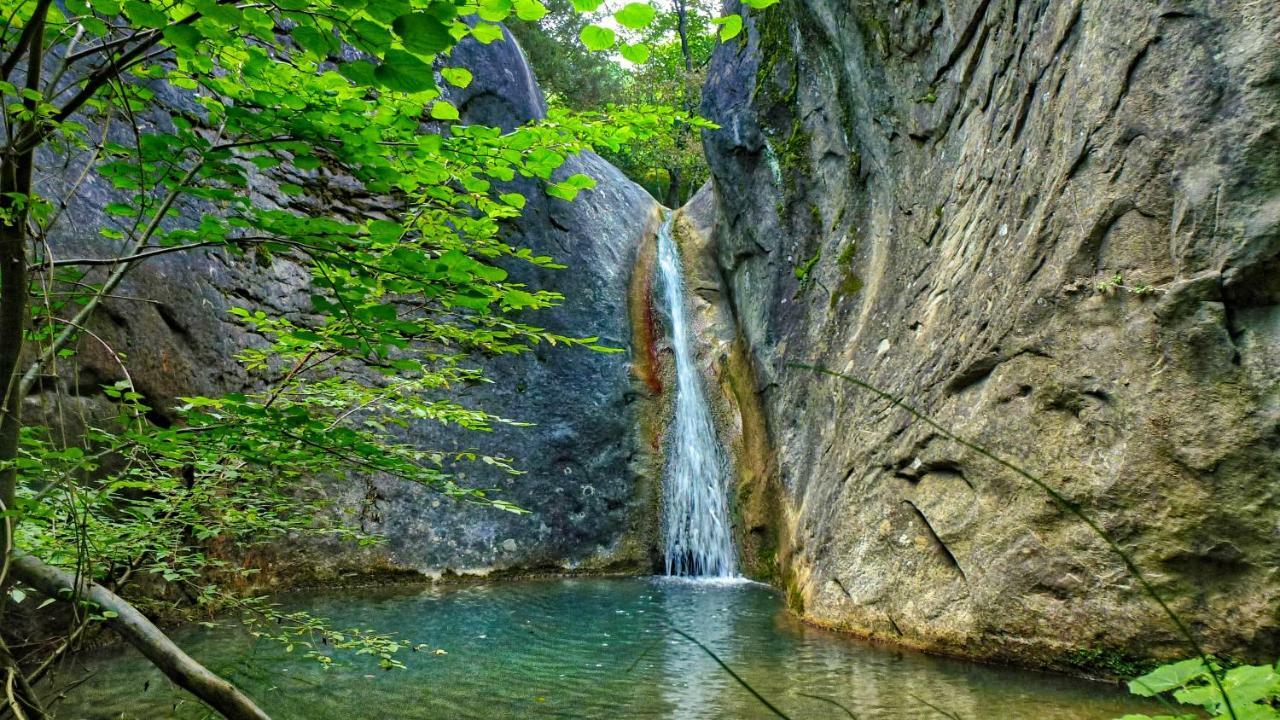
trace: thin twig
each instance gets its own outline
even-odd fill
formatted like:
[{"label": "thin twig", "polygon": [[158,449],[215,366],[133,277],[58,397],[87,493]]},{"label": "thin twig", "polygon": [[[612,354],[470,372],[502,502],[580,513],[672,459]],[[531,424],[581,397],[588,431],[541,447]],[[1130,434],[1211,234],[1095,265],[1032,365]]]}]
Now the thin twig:
[{"label": "thin twig", "polygon": [[844,705],[831,698],[807,693],[797,693],[797,695],[831,704],[839,708],[847,714],[853,720],[858,720],[857,716],[847,707]]},{"label": "thin twig", "polygon": [[960,716],[945,709],[931,703],[911,693],[909,697],[918,702],[930,708],[951,720],[963,720]]},{"label": "thin twig", "polygon": [[[89,299],[68,324],[67,328],[50,342],[42,354],[28,368],[19,382],[17,390],[19,397],[25,397],[30,391],[43,369],[76,335],[78,327],[84,325],[100,303],[104,295],[112,292],[134,263],[123,263],[115,268],[94,297]],[[146,243],[159,228],[168,211],[203,165],[203,161],[197,161],[176,184],[156,210],[152,219],[142,234],[134,244],[134,251]]]},{"label": "thin twig", "polygon": [[737,682],[762,704],[779,718],[790,720],[789,716],[772,704],[734,671],[711,650],[691,635],[673,626],[668,626],[671,630],[694,644],[705,652],[710,657]]},{"label": "thin twig", "polygon": [[275,238],[265,237],[251,237],[249,238],[231,238],[214,241],[203,241],[173,246],[149,249],[125,256],[105,258],[75,258],[35,263],[29,266],[29,270],[38,271],[54,268],[72,266],[107,266],[135,262],[157,256],[205,247],[226,246],[244,244],[257,244],[275,242]]}]

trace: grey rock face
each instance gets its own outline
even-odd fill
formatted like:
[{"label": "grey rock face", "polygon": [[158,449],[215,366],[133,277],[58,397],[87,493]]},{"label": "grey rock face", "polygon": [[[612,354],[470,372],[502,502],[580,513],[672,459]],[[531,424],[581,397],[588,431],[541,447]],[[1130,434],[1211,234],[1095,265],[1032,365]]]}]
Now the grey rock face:
[{"label": "grey rock face", "polygon": [[[511,228],[511,241],[570,266],[556,272],[512,265],[513,277],[535,287],[559,290],[567,298],[560,308],[529,314],[527,321],[567,335],[592,336],[625,352],[610,354],[554,347],[484,363],[492,382],[463,390],[462,402],[511,419],[536,423],[532,428],[501,427],[491,434],[469,433],[426,423],[411,428],[411,439],[423,447],[477,451],[509,457],[525,474],[513,479],[479,464],[464,473],[463,484],[500,488],[502,497],[532,512],[523,515],[459,505],[419,487],[375,476],[324,488],[353,521],[387,538],[379,547],[360,549],[338,544],[284,547],[261,558],[281,580],[316,581],[348,573],[416,572],[425,574],[615,568],[632,569],[648,563],[645,538],[637,538],[630,521],[640,478],[631,470],[633,414],[630,408],[629,329],[626,292],[636,247],[651,227],[656,205],[646,192],[596,155],[572,158],[563,172],[583,172],[597,179],[598,187],[570,203],[550,198],[531,180],[512,184],[529,199],[524,217]],[[307,311],[310,279],[304,269],[284,258],[232,257],[218,251],[164,255],[137,266],[115,295],[156,301],[111,300],[97,316],[93,330],[107,345],[126,355],[134,382],[163,420],[177,397],[251,389],[254,382],[233,358],[236,350],[262,341],[226,314],[229,307],[264,308],[289,315]],[[511,127],[545,115],[544,100],[514,39],[483,46],[469,41],[458,47],[450,63],[470,68],[476,81],[452,96],[465,122]],[[108,183],[90,175],[52,241],[58,257],[112,253],[96,232],[107,219],[96,211],[112,199]],[[286,179],[316,190],[325,205],[307,209],[350,217],[381,212],[374,201],[344,198],[340,180],[317,171],[286,178],[265,178],[254,188],[261,202],[286,202],[270,188]],[[82,341],[74,380],[65,372],[61,381],[74,383],[88,412],[105,412],[105,399],[95,394],[100,384],[120,379],[120,368],[100,343]],[[40,413],[48,398],[40,393],[30,399],[30,413]]]},{"label": "grey rock face", "polygon": [[808,618],[855,632],[940,651],[1101,672],[1119,655],[1185,656],[1189,650],[1103,542],[1024,479],[943,437],[905,412],[846,382],[790,366],[816,363],[899,395],[959,434],[1021,464],[1082,508],[1128,551],[1169,603],[1213,649],[1273,660],[1280,645],[1280,82],[1280,5],[1247,1],[1150,3],[1056,0],[893,3],[795,0],[758,13],[744,44],[723,45],[713,59],[703,112],[722,127],[704,137],[719,208],[714,247],[734,313],[753,358],[787,503],[776,516],[790,550],[791,594]]}]

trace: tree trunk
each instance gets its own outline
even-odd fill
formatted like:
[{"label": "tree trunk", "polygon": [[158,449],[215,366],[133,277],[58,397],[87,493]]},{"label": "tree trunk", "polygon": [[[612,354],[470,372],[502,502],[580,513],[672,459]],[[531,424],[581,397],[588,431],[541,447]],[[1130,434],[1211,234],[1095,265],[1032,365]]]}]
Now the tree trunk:
[{"label": "tree trunk", "polygon": [[232,684],[213,673],[190,657],[159,629],[129,603],[102,586],[77,578],[67,571],[47,565],[30,555],[15,550],[12,555],[12,571],[16,578],[52,598],[66,600],[74,597],[88,600],[103,610],[113,612],[116,616],[106,620],[107,625],[117,632],[144,655],[172,681],[198,698],[229,720],[270,720],[269,716]]},{"label": "tree trunk", "polygon": [[[17,458],[19,438],[21,399],[18,389],[18,368],[22,349],[27,308],[26,235],[22,225],[0,223],[0,380],[3,384],[3,397],[0,403],[0,464]],[[12,529],[15,519],[11,513],[15,502],[17,469],[10,465],[0,471],[0,561],[8,557],[12,544]],[[4,162],[0,167],[0,198],[9,198],[19,172],[14,162]],[[0,616],[6,601],[7,578],[0,576]],[[12,209],[12,201],[0,200],[0,210]]]},{"label": "tree trunk", "polygon": [[664,204],[672,210],[678,209],[682,204],[682,200],[681,187],[683,182],[681,168],[667,168],[669,183]]},{"label": "tree trunk", "polygon": [[686,0],[675,0],[675,11],[677,15],[677,27],[686,75],[691,74],[693,69],[691,51],[688,40],[688,11]]},{"label": "tree trunk", "polygon": [[[27,141],[37,132],[36,120],[20,123],[14,140],[5,149],[0,167],[0,250],[0,381],[3,385],[3,395],[0,399],[0,463],[17,459],[22,401],[18,378],[27,318],[28,285],[27,266],[28,224],[35,147]],[[7,602],[7,578],[3,571],[13,547],[14,508],[16,492],[17,470],[11,464],[0,472],[0,547],[0,618]],[[43,71],[43,38],[48,2],[40,2],[13,53],[12,58],[20,58],[23,52],[22,43],[27,43],[26,89],[39,94]],[[35,100],[29,97],[24,100],[27,110],[35,114]]]},{"label": "tree trunk", "polygon": [[[674,6],[677,17],[677,28],[685,74],[682,84],[681,100],[682,110],[693,115],[697,110],[691,89],[693,70],[693,61],[691,48],[688,39],[688,9],[687,0],[674,0]],[[667,168],[670,183],[666,196],[666,205],[672,209],[678,209],[682,204],[682,194],[683,174],[681,168]],[[678,156],[685,147],[690,130],[685,123],[677,123],[673,131],[675,135],[675,150],[678,160],[683,160]]]}]

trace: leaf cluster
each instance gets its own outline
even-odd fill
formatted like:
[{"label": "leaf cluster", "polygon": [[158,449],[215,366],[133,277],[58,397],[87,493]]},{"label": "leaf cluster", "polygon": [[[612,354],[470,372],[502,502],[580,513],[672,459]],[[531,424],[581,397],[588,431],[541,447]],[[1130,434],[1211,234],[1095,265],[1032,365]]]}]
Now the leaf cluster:
[{"label": "leaf cluster", "polygon": [[[595,339],[532,325],[529,313],[561,303],[561,294],[513,280],[516,267],[562,268],[558,260],[506,242],[509,229],[527,204],[529,187],[566,202],[595,186],[594,178],[561,170],[567,159],[586,149],[615,151],[694,118],[640,107],[552,113],[547,119],[510,130],[466,123],[450,92],[476,82],[471,70],[451,64],[450,51],[461,41],[502,42],[504,19],[537,21],[547,12],[540,0],[275,0],[260,4],[217,0],[5,0],[0,35],[0,99],[6,178],[13,158],[33,157],[38,175],[75,166],[67,183],[29,187],[0,198],[0,222],[22,231],[31,279],[23,333],[34,361],[14,376],[12,393],[52,387],[56,418],[78,402],[60,379],[76,375],[79,342],[103,345],[125,378],[101,389],[115,416],[79,418],[84,432],[69,437],[59,425],[35,423],[23,427],[18,454],[0,458],[0,470],[17,480],[17,504],[10,513],[19,546],[48,563],[70,568],[155,612],[207,612],[238,600],[234,591],[255,569],[244,560],[253,547],[308,534],[370,540],[331,519],[314,480],[394,478],[423,485],[461,502],[522,513],[484,487],[462,486],[453,469],[460,463],[480,462],[497,478],[518,474],[512,459],[472,451],[425,448],[408,440],[419,422],[484,433],[497,424],[520,424],[456,402],[457,388],[487,381],[479,368],[486,357],[523,353],[542,342],[610,352]],[[186,399],[179,408],[153,408],[129,380],[129,359],[88,330],[94,314],[136,264],[173,252],[218,252],[233,262],[283,263],[301,269],[310,279],[309,307],[287,315],[252,307],[233,308],[233,317],[264,339],[238,356],[255,378],[254,390]],[[97,258],[66,257],[53,240],[66,224],[65,208],[98,199],[78,192],[90,176],[105,182],[112,196],[94,208],[101,216]],[[389,664],[394,642],[358,633],[357,644]],[[306,618],[284,618],[295,631],[316,630]],[[346,212],[329,206],[335,188],[343,188]],[[283,620],[258,607],[255,616]]]},{"label": "leaf cluster", "polygon": [[[1274,665],[1242,665],[1225,670],[1215,664],[1207,664],[1199,657],[1161,666],[1129,683],[1130,692],[1143,697],[1170,698],[1182,705],[1199,707],[1217,720],[1273,720],[1280,717],[1280,673]],[[1172,714],[1156,716],[1127,715],[1119,720],[1193,720],[1200,716],[1193,713],[1180,713],[1171,706]]]}]

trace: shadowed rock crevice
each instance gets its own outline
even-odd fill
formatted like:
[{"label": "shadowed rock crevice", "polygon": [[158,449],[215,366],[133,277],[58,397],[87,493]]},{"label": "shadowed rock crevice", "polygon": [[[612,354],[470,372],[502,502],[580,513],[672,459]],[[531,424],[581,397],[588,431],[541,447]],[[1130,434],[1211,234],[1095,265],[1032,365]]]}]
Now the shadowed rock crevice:
[{"label": "shadowed rock crevice", "polygon": [[918,521],[926,533],[932,545],[945,560],[947,565],[953,569],[959,576],[961,580],[967,583],[968,579],[962,567],[952,551],[940,537],[923,512],[911,500],[902,500],[903,505],[912,513],[914,518]]}]

